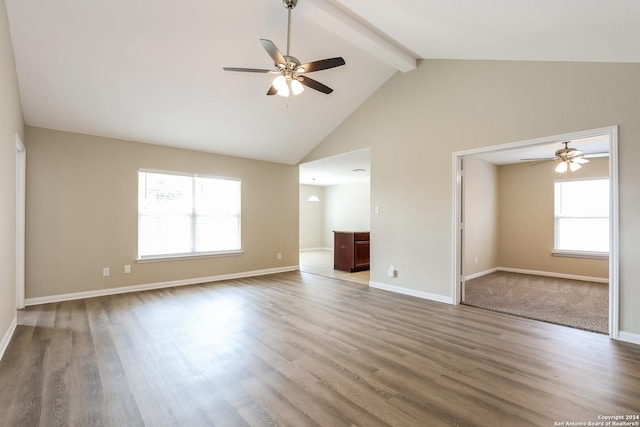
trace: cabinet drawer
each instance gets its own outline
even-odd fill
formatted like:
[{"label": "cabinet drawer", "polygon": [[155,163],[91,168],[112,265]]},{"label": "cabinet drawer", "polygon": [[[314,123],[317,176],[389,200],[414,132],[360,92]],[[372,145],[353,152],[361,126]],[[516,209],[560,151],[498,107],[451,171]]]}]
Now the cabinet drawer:
[{"label": "cabinet drawer", "polygon": [[354,240],[357,241],[369,241],[370,239],[370,234],[368,233],[354,233]]}]

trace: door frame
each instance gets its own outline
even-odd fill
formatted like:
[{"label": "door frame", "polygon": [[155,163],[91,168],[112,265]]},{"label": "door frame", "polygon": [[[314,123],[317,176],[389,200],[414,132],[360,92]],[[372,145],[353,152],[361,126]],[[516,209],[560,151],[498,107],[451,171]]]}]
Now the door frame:
[{"label": "door frame", "polygon": [[510,143],[484,147],[453,153],[453,210],[454,214],[453,241],[453,276],[452,293],[454,305],[460,304],[464,282],[464,257],[462,243],[464,228],[463,183],[463,157],[490,152],[503,151],[528,147],[575,139],[605,135],[609,137],[610,220],[609,286],[609,337],[617,340],[619,336],[619,204],[618,181],[618,126],[612,126]]},{"label": "door frame", "polygon": [[16,276],[16,305],[17,309],[21,309],[25,307],[25,257],[26,203],[26,149],[19,136],[15,134],[16,154]]}]

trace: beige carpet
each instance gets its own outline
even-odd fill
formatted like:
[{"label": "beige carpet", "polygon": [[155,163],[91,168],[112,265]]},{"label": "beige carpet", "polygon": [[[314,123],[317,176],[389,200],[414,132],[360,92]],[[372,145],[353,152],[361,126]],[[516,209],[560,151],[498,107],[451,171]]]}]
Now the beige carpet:
[{"label": "beige carpet", "polygon": [[605,334],[608,334],[608,284],[538,276],[506,272],[496,272],[466,282],[464,304],[548,322]]}]

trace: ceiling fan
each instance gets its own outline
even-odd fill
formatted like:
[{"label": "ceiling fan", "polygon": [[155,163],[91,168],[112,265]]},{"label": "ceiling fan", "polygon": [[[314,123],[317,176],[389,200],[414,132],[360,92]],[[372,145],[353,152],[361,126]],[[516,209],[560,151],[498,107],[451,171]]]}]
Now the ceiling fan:
[{"label": "ceiling fan", "polygon": [[[575,148],[568,147],[568,144],[572,141],[566,141],[561,143],[565,146],[564,147],[556,151],[554,157],[541,159],[540,158],[528,159],[520,159],[527,161],[535,161],[530,165],[532,166],[553,161],[561,161],[556,167],[555,170],[558,173],[564,173],[568,170],[573,172],[579,169],[583,166],[581,165],[589,162],[583,153]],[[596,153],[589,156],[599,156],[606,153]]]},{"label": "ceiling fan", "polygon": [[277,75],[267,93],[267,95],[274,95],[276,94],[287,97],[291,93],[296,95],[302,92],[305,86],[329,95],[334,90],[329,87],[306,76],[305,73],[309,73],[323,70],[345,65],[345,60],[341,57],[337,57],[315,61],[303,64],[296,58],[290,55],[291,13],[292,9],[297,5],[297,0],[283,0],[283,5],[288,11],[287,40],[287,46],[286,55],[283,55],[271,40],[264,39],[260,39],[260,41],[267,52],[274,61],[275,68],[270,70],[268,69],[263,69],[228,67],[222,67],[226,71],[275,74]]}]

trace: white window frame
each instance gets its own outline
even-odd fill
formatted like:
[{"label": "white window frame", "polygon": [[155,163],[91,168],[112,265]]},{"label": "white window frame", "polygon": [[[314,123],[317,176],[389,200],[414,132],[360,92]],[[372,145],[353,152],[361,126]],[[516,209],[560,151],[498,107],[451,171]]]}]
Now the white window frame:
[{"label": "white window frame", "polygon": [[[559,179],[554,181],[554,248],[551,255],[555,256],[581,258],[602,259],[609,259],[609,252],[576,250],[558,249],[558,238],[559,220],[563,218],[583,218],[602,219],[606,218],[608,221],[609,242],[611,245],[610,227],[611,229],[611,212],[606,216],[597,216],[589,215],[577,217],[575,216],[559,216],[556,211],[555,201],[557,196],[556,193],[556,184],[566,182],[602,180],[606,180],[609,188],[611,184],[609,176],[604,176],[600,177],[567,179]],[[607,201],[607,206],[609,207],[611,201]],[[611,199],[611,193],[608,198]]]},{"label": "white window frame", "polygon": [[[160,174],[187,177],[193,178],[193,185],[196,185],[196,178],[232,181],[239,181],[240,201],[237,218],[238,224],[238,236],[239,248],[216,251],[197,251],[193,250],[194,245],[192,241],[192,251],[187,252],[147,255],[140,255],[140,236],[139,231],[137,236],[138,256],[136,260],[139,263],[169,260],[224,256],[242,255],[244,253],[242,249],[242,234],[241,230],[242,220],[242,204],[241,200],[242,184],[242,180],[239,178],[208,175],[170,171],[147,169],[138,169],[138,188],[140,185],[140,174],[147,173]],[[192,222],[191,222],[193,228],[196,223],[195,219],[197,215],[195,207],[191,211]],[[143,215],[140,210],[140,206],[138,206],[138,231],[140,226],[140,218]],[[192,228],[191,236],[192,238],[196,235]],[[196,202],[194,196],[194,206]]]}]

